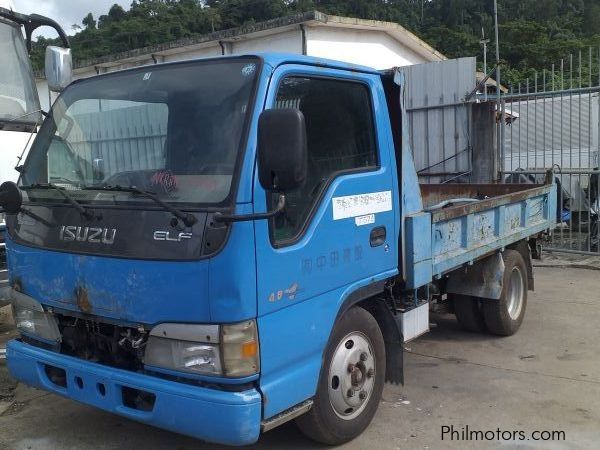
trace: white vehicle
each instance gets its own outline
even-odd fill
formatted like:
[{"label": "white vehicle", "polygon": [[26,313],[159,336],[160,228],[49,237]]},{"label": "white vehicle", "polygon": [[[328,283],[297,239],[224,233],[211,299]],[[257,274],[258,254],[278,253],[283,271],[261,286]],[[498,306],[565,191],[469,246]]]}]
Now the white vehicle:
[{"label": "white vehicle", "polygon": [[[25,155],[32,138],[43,118],[34,76],[29,57],[32,33],[39,27],[48,26],[56,30],[66,49],[55,47],[48,47],[46,54],[46,64],[50,61],[59,59],[70,68],[71,60],[68,39],[63,29],[53,20],[36,14],[26,15],[14,12],[10,1],[0,0],[0,73],[0,182],[9,181],[17,181],[19,174],[18,168],[21,155]],[[0,210],[0,287],[6,282],[7,274],[4,250],[4,214]],[[64,78],[65,73],[69,74],[68,79],[64,79],[59,83],[54,83],[53,90],[59,90],[70,82],[70,70],[60,73]],[[49,81],[53,74],[46,74]],[[54,77],[57,78],[59,74],[55,72]],[[3,301],[0,295],[0,307]]]}]

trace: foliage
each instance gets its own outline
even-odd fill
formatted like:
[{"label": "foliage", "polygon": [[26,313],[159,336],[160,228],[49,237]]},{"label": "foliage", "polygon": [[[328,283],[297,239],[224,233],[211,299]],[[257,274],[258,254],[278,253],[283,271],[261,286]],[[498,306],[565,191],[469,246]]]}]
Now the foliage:
[{"label": "foliage", "polygon": [[[314,9],[331,14],[396,22],[412,31],[449,57],[476,56],[482,61],[482,48],[480,42],[483,32],[490,41],[488,48],[488,61],[495,61],[493,6],[493,0],[133,0],[129,11],[116,4],[96,20],[91,13],[82,19],[82,27],[71,39],[75,58],[79,61],[128,50],[238,26]],[[560,64],[560,59],[583,50],[587,62],[588,46],[600,47],[600,0],[498,0],[500,49],[505,75],[502,82],[509,84],[525,83],[526,78],[551,67],[553,63]],[[43,65],[43,50],[52,40],[40,37],[34,45],[32,56],[36,69]],[[594,50],[592,66],[598,66],[598,50]],[[585,68],[586,72],[598,77],[598,69]]]}]

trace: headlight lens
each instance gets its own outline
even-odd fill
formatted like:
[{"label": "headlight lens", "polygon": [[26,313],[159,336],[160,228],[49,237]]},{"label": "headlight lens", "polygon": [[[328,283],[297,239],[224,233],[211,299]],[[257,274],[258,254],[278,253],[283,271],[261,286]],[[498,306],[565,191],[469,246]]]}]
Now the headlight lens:
[{"label": "headlight lens", "polygon": [[231,377],[242,377],[256,374],[259,370],[259,351],[256,321],[252,320],[237,324],[217,326],[215,325],[161,324],[152,330],[146,346],[144,361],[145,365],[168,369],[182,372]]},{"label": "headlight lens", "polygon": [[214,345],[196,342],[184,341],[153,336],[150,336],[146,347],[144,362],[147,365],[171,369],[186,372],[219,375],[222,373],[219,351],[218,347]]},{"label": "headlight lens", "polygon": [[10,295],[13,311],[13,315],[17,329],[21,332],[50,341],[61,342],[61,337],[56,320],[52,315],[45,312],[41,304],[32,298],[16,291],[12,290]]}]

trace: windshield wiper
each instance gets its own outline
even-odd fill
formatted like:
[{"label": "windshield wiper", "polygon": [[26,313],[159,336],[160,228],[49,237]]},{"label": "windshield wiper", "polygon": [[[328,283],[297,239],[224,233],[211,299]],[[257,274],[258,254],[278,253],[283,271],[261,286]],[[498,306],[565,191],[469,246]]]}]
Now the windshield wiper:
[{"label": "windshield wiper", "polygon": [[91,219],[94,218],[94,213],[91,211],[85,208],[68,193],[65,188],[55,185],[51,183],[37,183],[26,186],[23,186],[22,189],[50,189],[58,191],[62,195],[81,215],[87,219]]},{"label": "windshield wiper", "polygon": [[134,186],[124,187],[126,186],[113,185],[102,185],[98,186],[87,186],[82,189],[87,190],[98,190],[135,193],[150,199],[167,211],[171,213],[174,217],[180,220],[188,227],[192,227],[197,222],[197,218],[193,215],[182,211],[161,200],[155,193],[140,189]]}]

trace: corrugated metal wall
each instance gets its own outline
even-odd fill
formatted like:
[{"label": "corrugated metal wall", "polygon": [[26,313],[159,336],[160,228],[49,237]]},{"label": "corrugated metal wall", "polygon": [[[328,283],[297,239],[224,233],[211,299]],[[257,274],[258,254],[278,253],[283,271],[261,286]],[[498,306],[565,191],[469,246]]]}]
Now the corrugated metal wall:
[{"label": "corrugated metal wall", "polygon": [[73,130],[69,139],[74,151],[87,161],[102,159],[104,173],[107,177],[115,173],[131,170],[152,169],[164,168],[165,164],[164,146],[167,132],[167,107],[161,108],[152,105],[138,106],[111,110],[109,114],[101,112],[80,113],[75,116],[77,126]]},{"label": "corrugated metal wall", "polygon": [[476,58],[470,57],[404,67],[400,68],[406,78],[406,95],[405,99],[408,116],[410,143],[419,177],[421,182],[432,183],[468,181],[471,170],[472,135],[471,104],[464,99],[476,88]]}]

